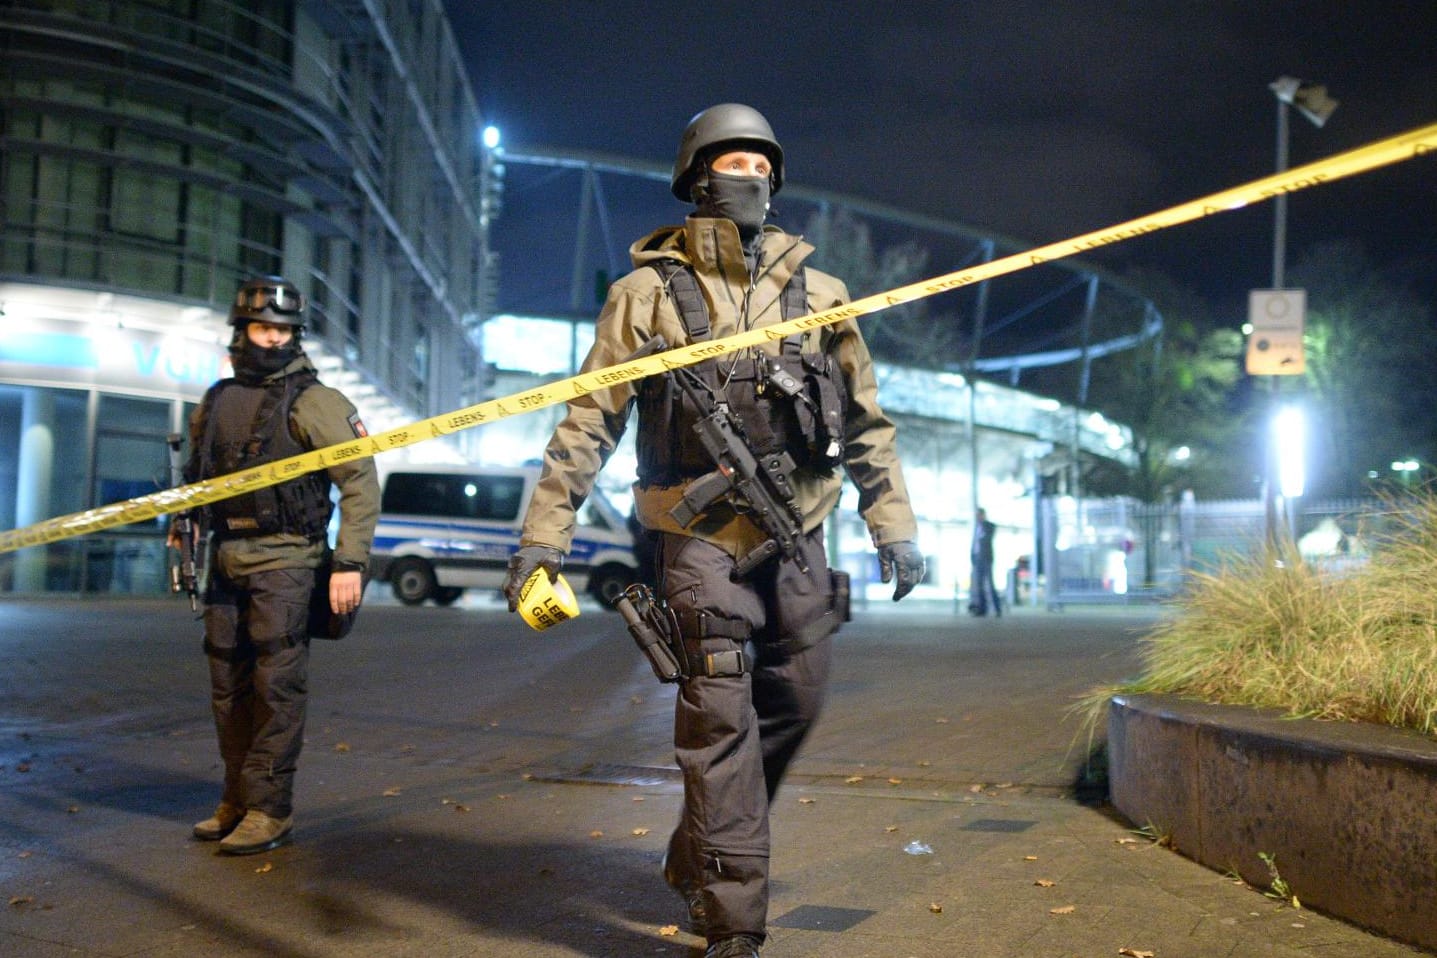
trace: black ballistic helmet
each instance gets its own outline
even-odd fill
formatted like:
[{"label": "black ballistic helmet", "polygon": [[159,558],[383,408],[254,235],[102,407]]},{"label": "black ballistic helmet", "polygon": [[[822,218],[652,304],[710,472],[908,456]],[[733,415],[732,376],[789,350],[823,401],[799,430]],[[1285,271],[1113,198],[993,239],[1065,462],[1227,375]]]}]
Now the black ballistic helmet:
[{"label": "black ballistic helmet", "polygon": [[237,292],[231,309],[229,321],[232,326],[242,327],[252,321],[261,321],[303,329],[304,324],[303,313],[306,305],[304,297],[293,284],[279,276],[267,276],[244,282]]},{"label": "black ballistic helmet", "polygon": [[695,180],[703,173],[703,165],[721,146],[733,149],[749,147],[767,156],[772,166],[770,177],[772,194],[778,194],[783,182],[783,152],[768,122],[757,110],[742,104],[724,103],[707,108],[694,116],[683,132],[671,178],[671,190],[679,200],[686,203],[692,200],[691,190]]}]

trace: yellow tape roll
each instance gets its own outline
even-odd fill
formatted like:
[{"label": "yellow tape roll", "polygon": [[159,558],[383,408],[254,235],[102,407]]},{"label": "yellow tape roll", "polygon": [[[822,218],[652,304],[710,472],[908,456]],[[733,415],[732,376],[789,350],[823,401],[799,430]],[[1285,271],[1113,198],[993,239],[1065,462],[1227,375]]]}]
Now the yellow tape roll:
[{"label": "yellow tape roll", "polygon": [[323,448],[249,470],[170,489],[0,533],[0,554],[175,513],[269,486],[351,459],[366,457],[553,405],[579,396],[826,325],[941,293],[1262,201],[1428,154],[1437,149],[1436,123],[1107,228],[860,299],[831,310],[696,345],[687,346],[586,373],[537,388],[469,406],[365,438]]},{"label": "yellow tape roll", "polygon": [[558,575],[552,583],[546,570],[538,568],[521,587],[518,603],[518,611],[525,622],[533,629],[541,631],[578,616],[580,609],[572,587],[562,574]]}]

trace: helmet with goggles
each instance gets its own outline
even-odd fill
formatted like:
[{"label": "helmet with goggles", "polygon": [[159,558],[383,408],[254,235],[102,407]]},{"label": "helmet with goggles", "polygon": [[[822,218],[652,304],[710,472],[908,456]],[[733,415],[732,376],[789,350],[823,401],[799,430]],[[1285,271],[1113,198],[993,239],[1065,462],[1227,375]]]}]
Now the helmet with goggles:
[{"label": "helmet with goggles", "polygon": [[783,183],[784,173],[783,152],[767,120],[756,110],[743,104],[725,103],[710,107],[694,116],[683,132],[671,178],[671,190],[680,201],[690,202],[693,185],[704,172],[703,165],[714,157],[720,148],[752,150],[767,155],[772,167],[770,175],[771,193],[777,195]]},{"label": "helmet with goggles", "polygon": [[295,285],[280,277],[269,276],[247,281],[241,285],[236,294],[230,313],[229,321],[232,326],[241,327],[253,321],[261,321],[302,329],[304,324],[303,314],[306,306],[305,298]]}]

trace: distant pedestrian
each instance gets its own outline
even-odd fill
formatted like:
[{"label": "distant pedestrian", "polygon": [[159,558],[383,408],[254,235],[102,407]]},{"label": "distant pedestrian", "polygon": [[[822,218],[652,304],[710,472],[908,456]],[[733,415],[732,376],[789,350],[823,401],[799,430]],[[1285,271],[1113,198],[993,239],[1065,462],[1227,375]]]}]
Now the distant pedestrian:
[{"label": "distant pedestrian", "polygon": [[994,560],[993,543],[995,525],[987,519],[985,509],[979,508],[976,512],[970,553],[972,562],[969,610],[972,615],[979,617],[986,616],[990,606],[996,617],[1001,617],[1002,611],[1000,598],[995,586],[993,571]]}]

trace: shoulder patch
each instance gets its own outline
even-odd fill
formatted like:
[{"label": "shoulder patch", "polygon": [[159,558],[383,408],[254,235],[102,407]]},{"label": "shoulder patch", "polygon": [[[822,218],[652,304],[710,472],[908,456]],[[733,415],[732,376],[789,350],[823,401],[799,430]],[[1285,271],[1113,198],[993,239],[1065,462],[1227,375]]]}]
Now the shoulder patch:
[{"label": "shoulder patch", "polygon": [[362,421],[357,411],[346,418],[356,437],[363,438],[368,436],[368,432]]}]

